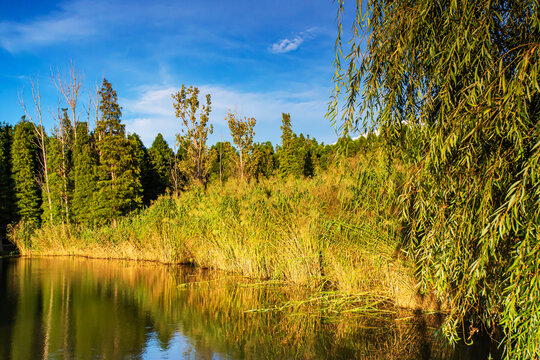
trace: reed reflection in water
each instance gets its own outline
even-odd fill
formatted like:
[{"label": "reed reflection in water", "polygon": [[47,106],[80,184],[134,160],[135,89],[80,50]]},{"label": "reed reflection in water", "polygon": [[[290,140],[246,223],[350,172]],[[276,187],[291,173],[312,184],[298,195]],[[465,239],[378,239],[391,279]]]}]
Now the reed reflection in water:
[{"label": "reed reflection in water", "polygon": [[75,258],[52,258],[30,259],[0,259],[0,359],[126,359],[182,358],[193,359],[352,359],[357,358],[368,359],[467,358],[475,354],[462,356],[446,345],[444,340],[433,335],[439,320],[399,313],[360,316],[351,314],[334,316],[308,315],[311,304],[279,311],[248,311],[254,309],[269,309],[285,302],[305,298],[305,290],[273,284],[256,284],[244,278],[223,273],[190,268],[155,264]]}]

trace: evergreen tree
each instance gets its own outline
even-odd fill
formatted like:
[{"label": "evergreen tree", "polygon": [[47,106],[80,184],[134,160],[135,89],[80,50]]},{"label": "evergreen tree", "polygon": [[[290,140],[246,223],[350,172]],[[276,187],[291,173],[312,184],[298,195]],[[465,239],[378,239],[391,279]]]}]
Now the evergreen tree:
[{"label": "evergreen tree", "polygon": [[12,176],[12,157],[11,150],[13,139],[13,127],[7,124],[0,124],[0,250],[1,248],[1,242],[6,233],[6,226],[16,220],[16,202],[14,184]]},{"label": "evergreen tree", "polygon": [[71,218],[72,182],[71,175],[72,162],[71,160],[74,132],[65,107],[58,117],[58,123],[54,130],[54,134],[46,139],[46,152],[48,159],[48,171],[51,206],[45,205],[48,200],[43,190],[42,220],[44,224],[52,221],[54,224],[69,223]]},{"label": "evergreen tree", "polygon": [[150,161],[150,157],[148,152],[138,134],[128,135],[128,140],[131,142],[134,162],[134,167],[139,169],[139,181],[141,185],[141,189],[137,191],[141,192],[142,198],[142,203],[145,205],[149,205],[151,201],[156,199],[158,195],[162,193],[159,189],[155,187],[158,176],[157,171],[155,171]]},{"label": "evergreen tree", "polygon": [[48,158],[49,173],[48,171],[51,206],[48,203],[48,199],[45,191],[42,191],[42,224],[53,222],[53,224],[65,223],[64,204],[64,186],[62,174],[62,158],[61,141],[56,137],[49,137],[44,145],[47,147],[46,151]]},{"label": "evergreen tree", "polygon": [[101,98],[99,107],[101,115],[96,127],[97,147],[99,158],[97,171],[96,208],[95,216],[98,222],[105,222],[112,220],[115,224],[117,218],[139,207],[142,202],[142,187],[140,181],[140,170],[137,166],[132,144],[126,137],[125,126],[121,122],[121,108],[117,102],[117,94],[108,81],[104,78],[99,94]]},{"label": "evergreen tree", "polygon": [[94,223],[94,215],[95,209],[94,192],[96,191],[97,181],[95,173],[97,166],[97,155],[95,149],[94,137],[89,134],[88,124],[85,122],[78,122],[76,126],[77,137],[75,141],[73,157],[73,179],[74,185],[72,205],[74,219],[81,223],[90,225]]},{"label": "evergreen tree", "polygon": [[217,181],[224,182],[235,175],[238,162],[239,162],[239,156],[235,148],[228,142],[218,142],[210,148],[210,154],[211,163],[209,176],[211,181]]},{"label": "evergreen tree", "polygon": [[172,184],[171,171],[173,164],[173,158],[174,154],[172,150],[164,139],[161,133],[158,133],[149,150],[148,150],[151,166],[156,175],[153,178],[152,184],[151,188],[155,191],[153,195],[156,199],[159,194],[163,194],[167,188],[170,188]]},{"label": "evergreen tree", "polygon": [[12,152],[13,169],[13,179],[15,186],[17,212],[20,219],[31,223],[37,227],[40,223],[40,217],[41,195],[40,188],[36,180],[37,176],[37,156],[38,158],[34,126],[23,117],[19,123],[15,126],[11,154]]},{"label": "evergreen tree", "polygon": [[252,168],[251,166],[250,171],[257,180],[261,177],[265,177],[267,178],[274,174],[274,172],[277,166],[277,162],[275,156],[274,149],[270,141],[263,143],[256,143],[254,146]]},{"label": "evergreen tree", "polygon": [[282,134],[281,138],[282,142],[278,155],[279,159],[279,173],[281,177],[293,176],[297,177],[302,175],[304,166],[303,162],[304,158],[300,152],[300,146],[303,145],[299,140],[296,134],[292,130],[290,115],[283,113],[282,116],[282,127],[281,125]]}]

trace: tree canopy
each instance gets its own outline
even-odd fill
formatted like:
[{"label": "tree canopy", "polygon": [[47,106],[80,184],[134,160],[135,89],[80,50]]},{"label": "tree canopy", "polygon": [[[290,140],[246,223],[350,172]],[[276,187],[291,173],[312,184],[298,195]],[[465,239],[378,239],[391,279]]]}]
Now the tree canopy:
[{"label": "tree canopy", "polygon": [[[540,25],[538,1],[487,1],[423,0],[419,1],[383,0],[358,3],[349,50],[344,50],[342,24],[338,35],[334,97],[329,107],[329,117],[337,122],[339,102],[345,103],[341,125],[343,132],[375,125],[381,131],[388,144],[410,162],[412,171],[404,186],[401,205],[404,230],[404,244],[418,265],[418,273],[423,289],[433,289],[442,298],[448,295],[451,312],[446,324],[446,333],[456,340],[464,320],[469,323],[470,329],[502,327],[505,333],[506,357],[511,358],[531,358],[540,356],[540,276],[539,206],[540,202],[540,89],[539,85]],[[345,3],[340,0],[338,19],[342,19]]]}]

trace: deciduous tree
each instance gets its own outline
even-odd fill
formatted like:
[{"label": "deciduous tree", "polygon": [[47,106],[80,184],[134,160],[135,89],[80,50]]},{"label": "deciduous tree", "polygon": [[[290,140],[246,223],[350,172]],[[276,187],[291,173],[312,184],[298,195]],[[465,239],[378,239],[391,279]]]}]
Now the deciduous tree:
[{"label": "deciduous tree", "polygon": [[239,161],[238,162],[238,172],[242,181],[246,176],[246,166],[250,161],[253,151],[253,145],[254,127],[256,123],[255,118],[249,118],[245,117],[241,119],[236,112],[234,114],[229,112],[226,119],[227,120],[233,141],[237,148]]},{"label": "deciduous tree", "polygon": [[201,106],[198,98],[199,94],[199,88],[190,86],[189,89],[182,85],[181,90],[172,95],[174,102],[175,116],[182,120],[182,135],[177,134],[177,145],[185,145],[186,156],[182,162],[183,168],[190,178],[200,183],[206,183],[209,169],[207,138],[213,131],[213,127],[209,122],[209,116],[211,109],[211,99],[210,95],[206,95],[206,105]]},{"label": "deciduous tree", "polygon": [[[451,339],[457,339],[463,323],[469,321],[470,329],[502,327],[505,332],[506,357],[520,359],[540,357],[540,237],[540,125],[540,3],[536,1],[478,1],[424,0],[418,1],[385,0],[379,1],[357,2],[357,14],[347,52],[342,52],[341,31],[338,35],[334,101],[330,105],[330,117],[336,120],[340,92],[346,92],[346,109],[342,124],[345,130],[367,125],[361,119],[372,120],[379,128],[389,144],[398,145],[413,170],[404,185],[401,206],[404,224],[404,245],[417,263],[421,289],[435,293],[451,305],[445,328]],[[341,16],[345,1],[339,1]]]}]

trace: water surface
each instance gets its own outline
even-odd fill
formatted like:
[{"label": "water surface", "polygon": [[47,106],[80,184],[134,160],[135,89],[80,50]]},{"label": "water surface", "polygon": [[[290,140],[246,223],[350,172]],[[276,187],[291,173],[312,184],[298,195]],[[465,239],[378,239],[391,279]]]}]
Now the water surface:
[{"label": "water surface", "polygon": [[475,347],[449,347],[437,331],[441,316],[416,316],[412,313],[398,312],[365,316],[350,313],[330,315],[313,311],[312,304],[287,308],[281,311],[266,311],[290,301],[296,301],[306,297],[302,289],[269,283],[263,284],[227,274],[184,267],[120,261],[92,260],[80,258],[0,259],[0,359],[429,359],[469,359],[486,358],[485,350]]}]

